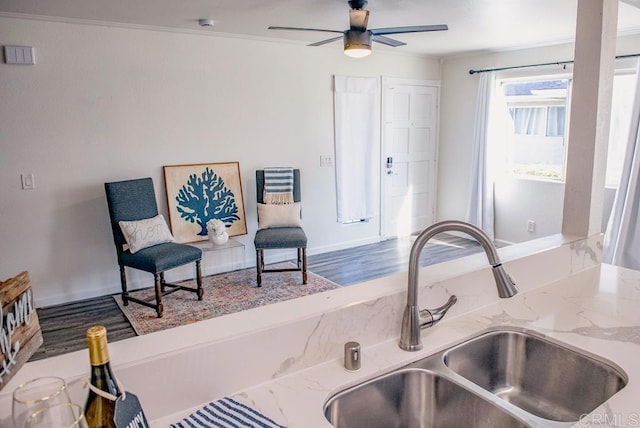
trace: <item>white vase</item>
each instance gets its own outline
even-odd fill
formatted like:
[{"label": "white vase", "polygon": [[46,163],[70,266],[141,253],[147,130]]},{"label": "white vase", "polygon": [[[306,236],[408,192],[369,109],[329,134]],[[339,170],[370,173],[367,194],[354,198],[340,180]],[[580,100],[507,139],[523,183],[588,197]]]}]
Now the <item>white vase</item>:
[{"label": "white vase", "polygon": [[229,237],[227,232],[225,231],[218,235],[212,233],[212,234],[209,235],[209,240],[215,245],[221,245],[227,242]]}]

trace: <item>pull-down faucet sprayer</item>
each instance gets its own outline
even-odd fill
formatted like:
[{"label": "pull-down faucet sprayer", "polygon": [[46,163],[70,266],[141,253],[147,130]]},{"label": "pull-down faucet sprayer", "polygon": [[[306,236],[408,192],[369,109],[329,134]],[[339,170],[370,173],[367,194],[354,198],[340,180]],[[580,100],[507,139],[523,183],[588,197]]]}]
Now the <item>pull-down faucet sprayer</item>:
[{"label": "pull-down faucet sprayer", "polygon": [[407,304],[403,317],[401,335],[399,345],[401,349],[409,351],[416,351],[422,348],[420,332],[421,328],[431,327],[437,323],[457,300],[456,296],[451,296],[447,303],[436,309],[420,311],[418,307],[418,287],[419,259],[423,248],[432,237],[442,232],[451,231],[463,232],[476,239],[482,246],[491,265],[498,293],[501,298],[508,298],[516,294],[518,290],[513,281],[506,272],[501,263],[495,246],[489,237],[482,230],[471,224],[459,221],[444,221],[432,225],[420,233],[412,246],[410,254],[408,278]]}]

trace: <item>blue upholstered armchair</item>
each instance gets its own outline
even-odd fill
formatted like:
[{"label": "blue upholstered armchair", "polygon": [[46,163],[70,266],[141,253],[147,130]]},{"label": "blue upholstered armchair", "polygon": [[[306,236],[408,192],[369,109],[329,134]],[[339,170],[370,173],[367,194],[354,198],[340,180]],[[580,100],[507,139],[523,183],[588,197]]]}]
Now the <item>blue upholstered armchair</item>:
[{"label": "blue upholstered armchair", "polygon": [[[263,273],[291,271],[300,271],[302,274],[302,280],[303,284],[307,284],[307,260],[306,256],[307,238],[302,228],[298,226],[278,226],[259,229],[256,233],[254,243],[256,250],[257,284],[261,286]],[[293,249],[297,249],[297,267],[293,268],[273,269],[265,269],[264,264],[264,251],[272,249]],[[264,187],[265,179],[263,170],[257,170],[256,175],[257,200],[258,204],[264,204]],[[300,179],[300,169],[294,169],[293,196],[293,202],[301,202]]]},{"label": "blue upholstered armchair", "polygon": [[[163,219],[159,219],[160,223],[149,225],[141,222],[158,218],[158,212],[152,178],[137,179],[115,182],[105,183],[106,198],[108,205],[114,241],[116,248],[122,288],[122,297],[124,306],[130,301],[155,309],[158,317],[162,317],[163,311],[162,297],[179,290],[194,292],[197,296],[198,300],[202,300],[203,294],[200,262],[202,257],[202,251],[194,246],[172,242],[173,240]],[[131,296],[132,291],[127,290],[125,267],[137,269],[154,274],[155,296],[155,302],[150,302]],[[166,283],[164,275],[166,271],[195,261],[197,287],[193,288],[182,285]],[[142,231],[148,235],[152,234],[145,231],[154,231],[157,240],[148,241],[139,248],[131,248],[127,241],[130,236],[125,237],[120,222],[135,228],[139,224],[145,225],[138,232]],[[162,232],[163,227],[167,230],[163,240]],[[156,228],[161,231],[155,233]]]}]

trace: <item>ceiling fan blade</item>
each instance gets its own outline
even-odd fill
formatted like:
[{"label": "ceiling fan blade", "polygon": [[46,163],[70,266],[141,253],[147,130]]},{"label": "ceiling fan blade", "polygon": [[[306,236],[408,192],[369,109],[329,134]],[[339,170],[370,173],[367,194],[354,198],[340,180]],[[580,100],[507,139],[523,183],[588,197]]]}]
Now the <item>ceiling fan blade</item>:
[{"label": "ceiling fan blade", "polygon": [[350,25],[350,30],[366,31],[368,23],[369,11],[367,10],[356,10],[352,9],[349,11]]},{"label": "ceiling fan blade", "polygon": [[398,27],[384,28],[374,29],[370,30],[373,35],[399,34],[406,33],[423,32],[438,31],[443,31],[448,30],[448,25],[427,25],[425,26],[414,26]]},{"label": "ceiling fan blade", "polygon": [[291,27],[273,26],[269,26],[268,29],[275,30],[285,30],[306,31],[327,32],[333,33],[337,33],[341,34],[345,33],[343,31],[333,30],[320,29],[306,28]]},{"label": "ceiling fan blade", "polygon": [[389,46],[396,47],[406,45],[406,43],[381,35],[372,35],[372,40]]},{"label": "ceiling fan blade", "polygon": [[337,37],[336,37],[324,40],[307,45],[310,46],[319,46],[333,42],[338,40],[342,40],[343,38],[343,36],[339,36]]}]

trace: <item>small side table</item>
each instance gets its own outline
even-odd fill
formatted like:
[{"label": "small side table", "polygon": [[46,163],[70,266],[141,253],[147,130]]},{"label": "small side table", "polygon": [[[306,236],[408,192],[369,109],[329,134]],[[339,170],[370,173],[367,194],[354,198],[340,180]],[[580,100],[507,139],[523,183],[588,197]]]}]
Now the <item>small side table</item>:
[{"label": "small side table", "polygon": [[207,240],[205,240],[188,244],[203,250],[203,257],[202,261],[203,275],[207,275],[241,269],[245,268],[245,245],[239,241],[229,238],[226,243],[219,245],[214,244]]}]

